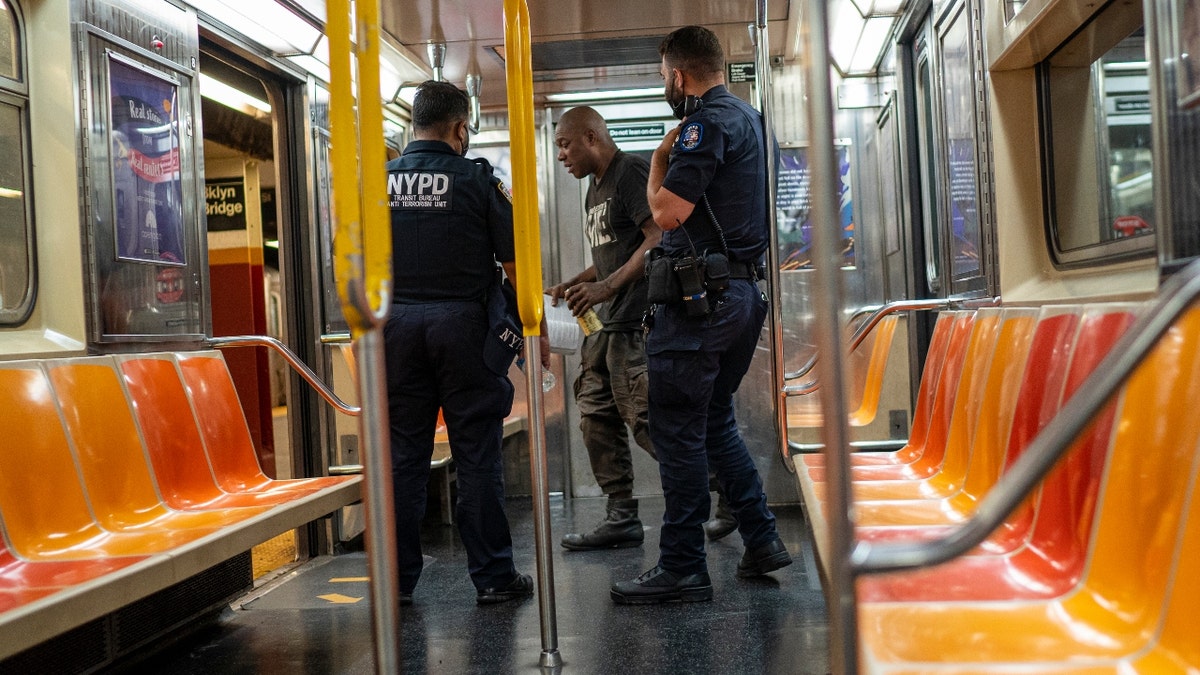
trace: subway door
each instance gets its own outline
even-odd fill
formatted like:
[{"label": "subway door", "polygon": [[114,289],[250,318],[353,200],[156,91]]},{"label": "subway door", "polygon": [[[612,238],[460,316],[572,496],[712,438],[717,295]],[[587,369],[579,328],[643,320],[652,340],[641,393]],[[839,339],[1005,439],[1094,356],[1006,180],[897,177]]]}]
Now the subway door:
[{"label": "subway door", "polygon": [[[234,66],[229,59],[216,56],[212,45],[203,45],[200,60],[205,163],[205,186],[213,337],[240,335],[281,335],[279,325],[282,310],[279,295],[268,290],[272,282],[278,283],[277,256],[268,257],[264,242],[276,239],[274,136],[270,98],[261,80]],[[239,347],[223,350],[264,472],[271,477],[293,477],[285,434],[275,434],[273,410],[283,406],[283,389],[271,380],[279,378],[278,368],[267,349]],[[284,451],[277,454],[277,441],[282,437]]]},{"label": "subway door", "polygon": [[986,73],[981,69],[977,9],[970,1],[955,3],[935,24],[927,14],[911,43],[911,100],[915,171],[909,172],[919,196],[914,202],[913,257],[917,271],[914,298],[976,297],[987,293],[990,247],[990,166],[983,128]]},{"label": "subway door", "polygon": [[902,188],[903,182],[900,152],[897,104],[897,92],[893,91],[888,95],[886,103],[876,119],[875,139],[877,148],[879,221],[884,229],[883,243],[884,277],[883,300],[887,302],[909,299],[911,290],[909,279],[911,271],[908,237],[904,236],[908,221],[904,217]]},{"label": "subway door", "polygon": [[[929,37],[932,31],[931,14],[925,14],[912,40],[903,51],[905,66],[900,98],[905,116],[894,121],[904,127],[902,151],[908,168],[902,175],[905,184],[899,187],[909,198],[901,232],[907,261],[905,268],[907,296],[914,299],[926,299],[947,297],[942,282],[942,262],[938,222],[935,128],[933,124],[936,87],[934,83],[931,43]],[[932,312],[915,312],[909,326],[909,359],[912,369],[910,380],[913,400],[915,400],[936,314]]]},{"label": "subway door", "polygon": [[[912,115],[906,120],[911,131],[903,136],[908,142],[909,187],[911,228],[908,239],[912,246],[911,298],[966,298],[983,296],[993,287],[988,278],[994,268],[990,203],[990,167],[984,133],[986,74],[982,69],[977,4],[966,0],[941,9],[936,22],[932,11],[922,19],[906,52],[908,94],[901,97]],[[920,373],[936,313],[919,312],[910,349],[916,373]]]}]

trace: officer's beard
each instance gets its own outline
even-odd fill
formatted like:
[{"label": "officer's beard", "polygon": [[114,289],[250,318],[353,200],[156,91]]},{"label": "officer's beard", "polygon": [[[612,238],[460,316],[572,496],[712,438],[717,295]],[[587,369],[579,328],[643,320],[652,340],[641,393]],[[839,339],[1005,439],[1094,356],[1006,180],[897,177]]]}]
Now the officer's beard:
[{"label": "officer's beard", "polygon": [[686,98],[682,91],[674,86],[673,80],[668,80],[665,85],[665,98],[672,110],[673,115],[678,119],[682,120],[685,115],[684,106]]}]

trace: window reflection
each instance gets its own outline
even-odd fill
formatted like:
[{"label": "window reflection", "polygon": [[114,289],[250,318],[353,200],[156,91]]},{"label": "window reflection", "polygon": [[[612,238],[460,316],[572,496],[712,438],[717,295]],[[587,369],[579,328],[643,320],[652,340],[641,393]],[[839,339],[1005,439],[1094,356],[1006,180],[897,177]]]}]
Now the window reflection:
[{"label": "window reflection", "polygon": [[28,172],[29,166],[27,128],[28,105],[24,90],[17,18],[7,0],[0,0],[0,326],[14,326],[24,323],[32,308],[34,289],[32,222]]},{"label": "window reflection", "polygon": [[1048,196],[1051,207],[1050,225],[1056,260],[1061,264],[1074,264],[1150,251],[1153,244],[1154,216],[1151,122],[1148,69],[1140,6],[1114,4],[1094,18],[1083,30],[1057,50],[1042,67],[1047,118]]},{"label": "window reflection", "polygon": [[0,0],[0,76],[15,80],[20,80],[19,73],[20,64],[18,60],[18,45],[15,20],[6,0]]},{"label": "window reflection", "polygon": [[962,11],[955,19],[942,39],[943,59],[944,101],[947,131],[947,175],[949,179],[949,197],[951,271],[955,282],[979,276],[981,267],[980,260],[981,229],[979,220],[976,154],[975,88],[967,12]]}]

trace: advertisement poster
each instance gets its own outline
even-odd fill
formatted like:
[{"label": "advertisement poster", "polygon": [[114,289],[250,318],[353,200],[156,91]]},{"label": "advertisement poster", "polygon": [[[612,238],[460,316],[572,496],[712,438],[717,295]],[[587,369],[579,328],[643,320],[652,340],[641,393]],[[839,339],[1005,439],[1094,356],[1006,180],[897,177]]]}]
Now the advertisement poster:
[{"label": "advertisement poster", "polygon": [[[810,176],[806,148],[794,147],[781,147],[777,185],[776,198],[780,270],[807,269],[812,267],[811,253],[813,224],[810,211]],[[842,230],[842,266],[855,266],[855,225],[853,221],[852,194],[850,183],[850,154],[848,145],[840,144],[836,149],[839,172],[839,211]]]},{"label": "advertisement poster", "polygon": [[158,264],[184,265],[179,129],[177,112],[178,90],[177,84],[109,52],[110,108],[116,254],[118,259]]},{"label": "advertisement poster", "polygon": [[978,274],[980,263],[977,245],[981,238],[978,213],[974,137],[949,139],[950,216],[953,239],[951,244],[952,254],[952,273],[955,280]]}]

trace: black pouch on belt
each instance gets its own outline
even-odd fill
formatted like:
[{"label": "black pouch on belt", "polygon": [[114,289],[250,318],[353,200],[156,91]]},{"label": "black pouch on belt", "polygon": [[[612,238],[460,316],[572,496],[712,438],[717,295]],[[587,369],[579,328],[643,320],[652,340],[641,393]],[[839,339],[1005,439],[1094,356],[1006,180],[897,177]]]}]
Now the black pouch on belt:
[{"label": "black pouch on belt", "polygon": [[655,247],[645,252],[645,272],[647,279],[648,301],[652,304],[662,305],[679,300],[681,296],[678,279],[675,273],[673,260],[667,256],[661,247]]},{"label": "black pouch on belt", "polygon": [[705,285],[708,293],[719,293],[729,288],[730,272],[730,262],[725,254],[717,252],[710,252],[705,254]]}]

